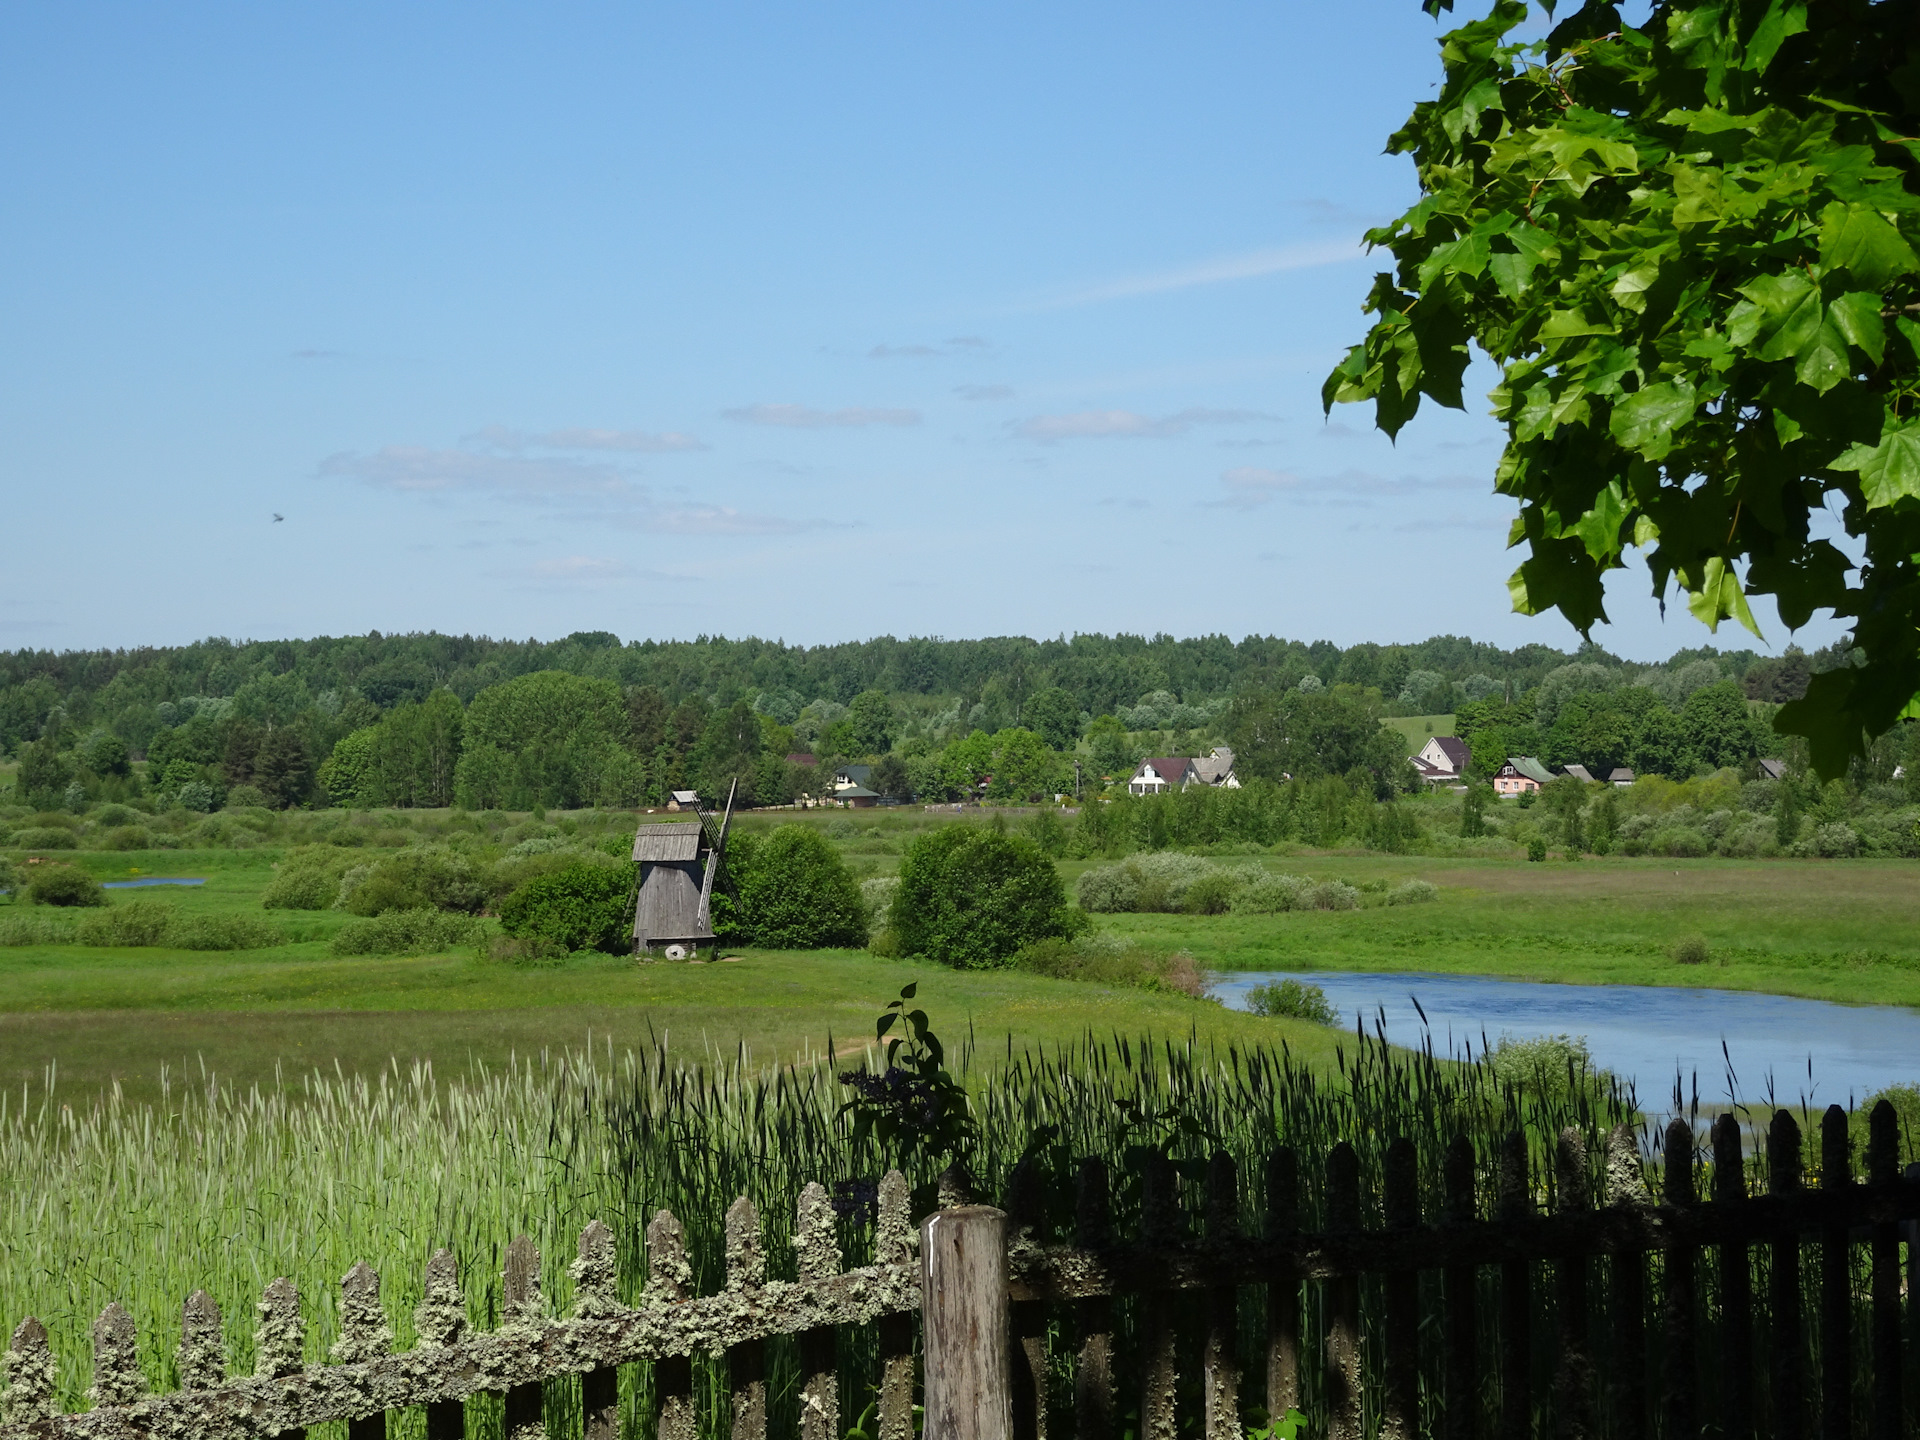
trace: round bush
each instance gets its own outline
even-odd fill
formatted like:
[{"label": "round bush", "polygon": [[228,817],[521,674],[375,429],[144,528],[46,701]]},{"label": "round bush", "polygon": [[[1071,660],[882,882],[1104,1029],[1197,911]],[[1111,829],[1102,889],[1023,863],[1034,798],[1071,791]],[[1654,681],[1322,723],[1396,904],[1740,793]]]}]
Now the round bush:
[{"label": "round bush", "polygon": [[339,882],[324,870],[315,868],[284,870],[272,880],[263,892],[262,905],[266,909],[323,910],[332,906],[339,892]]},{"label": "round bush", "polygon": [[1237,872],[1221,867],[1199,877],[1187,886],[1181,907],[1187,914],[1206,915],[1224,914],[1230,909],[1233,897],[1243,878]]},{"label": "round bush", "polygon": [[1239,889],[1233,897],[1232,908],[1236,913],[1259,914],[1276,914],[1304,907],[1303,894],[1312,887],[1304,877],[1285,875],[1267,875],[1253,881]]},{"label": "round bush", "polygon": [[1031,840],[982,827],[956,823],[916,838],[903,854],[891,916],[893,932],[902,953],[922,956],[960,968],[981,968],[1001,965],[1028,943],[1051,936],[1070,937],[1087,929],[1085,913],[1069,909],[1057,869]]},{"label": "round bush", "polygon": [[501,928],[512,938],[545,940],[573,950],[596,949],[612,954],[625,954],[631,949],[629,899],[632,883],[630,868],[581,863],[531,880],[510,894],[500,907]]},{"label": "round bush", "polygon": [[129,824],[106,829],[98,838],[96,848],[108,851],[131,851],[151,848],[151,835],[144,826]]},{"label": "round bush", "polygon": [[147,816],[127,805],[116,803],[108,803],[97,809],[92,816],[94,823],[104,829],[143,824]]},{"label": "round bush", "polygon": [[1136,872],[1125,865],[1117,864],[1092,868],[1081,875],[1077,885],[1077,897],[1082,910],[1095,913],[1131,913],[1138,908],[1139,884]]},{"label": "round bush", "polygon": [[32,903],[52,906],[75,907],[106,906],[108,898],[99,883],[83,870],[71,865],[56,865],[38,869],[27,885],[27,897]]},{"label": "round bush", "polygon": [[1277,982],[1267,982],[1250,988],[1246,995],[1248,1010],[1255,1015],[1299,1019],[1330,1026],[1339,1024],[1339,1014],[1327,999],[1322,988],[1287,977]]},{"label": "round bush", "polygon": [[73,850],[78,848],[78,841],[73,831],[62,827],[35,827],[17,831],[10,842],[14,848],[28,851]]},{"label": "round bush", "polygon": [[755,945],[777,949],[805,949],[860,946],[867,940],[867,916],[859,887],[832,846],[811,826],[791,824],[778,827],[755,848],[750,862],[740,879],[741,922]]},{"label": "round bush", "polygon": [[1359,907],[1360,893],[1356,887],[1336,879],[1330,879],[1313,885],[1302,894],[1302,907],[1324,910],[1351,910]]}]

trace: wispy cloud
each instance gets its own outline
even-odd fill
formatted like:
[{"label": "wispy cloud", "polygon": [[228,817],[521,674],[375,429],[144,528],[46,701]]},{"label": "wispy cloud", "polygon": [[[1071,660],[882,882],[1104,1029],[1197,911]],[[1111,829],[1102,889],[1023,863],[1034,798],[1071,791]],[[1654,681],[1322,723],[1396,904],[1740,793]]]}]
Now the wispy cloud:
[{"label": "wispy cloud", "polygon": [[1012,386],[1001,384],[992,385],[965,385],[956,387],[954,392],[965,400],[979,402],[1011,398],[1015,393]]},{"label": "wispy cloud", "polygon": [[1015,435],[1044,443],[1076,438],[1162,438],[1182,435],[1198,425],[1243,423],[1273,418],[1256,411],[1192,408],[1166,416],[1151,417],[1129,410],[1094,410],[1033,417],[1013,425]]},{"label": "wispy cloud", "polygon": [[975,352],[990,348],[990,342],[983,337],[969,335],[950,338],[941,344],[915,343],[902,345],[878,344],[867,353],[870,359],[920,359],[954,355],[964,352]]},{"label": "wispy cloud", "polygon": [[644,491],[612,466],[567,459],[481,453],[470,450],[394,445],[369,453],[342,452],[325,458],[319,466],[321,475],[353,478],[379,489],[416,493],[488,491],[522,496],[575,497],[643,496]]},{"label": "wispy cloud", "polygon": [[1221,477],[1226,493],[1220,498],[1206,503],[1210,505],[1251,510],[1267,504],[1280,493],[1299,489],[1303,483],[1299,477],[1290,473],[1266,468],[1246,466],[1229,469]]},{"label": "wispy cloud", "polygon": [[302,348],[291,352],[290,358],[305,360],[336,358],[340,352],[334,350],[317,348]]},{"label": "wispy cloud", "polygon": [[1362,259],[1363,249],[1352,240],[1301,243],[1220,257],[1180,267],[1119,278],[1067,291],[1039,301],[1033,308],[1046,309],[1071,307],[1183,290]]},{"label": "wispy cloud", "polygon": [[809,429],[832,428],[861,428],[873,426],[914,426],[921,423],[922,415],[914,409],[853,407],[836,410],[819,410],[795,404],[777,403],[762,403],[725,410],[724,418],[745,423],[780,427]]},{"label": "wispy cloud", "polygon": [[536,449],[638,453],[663,453],[702,450],[709,448],[696,437],[678,432],[664,432],[603,428],[566,428],[535,434],[527,434],[500,426],[488,426],[470,438],[488,446],[509,451]]}]

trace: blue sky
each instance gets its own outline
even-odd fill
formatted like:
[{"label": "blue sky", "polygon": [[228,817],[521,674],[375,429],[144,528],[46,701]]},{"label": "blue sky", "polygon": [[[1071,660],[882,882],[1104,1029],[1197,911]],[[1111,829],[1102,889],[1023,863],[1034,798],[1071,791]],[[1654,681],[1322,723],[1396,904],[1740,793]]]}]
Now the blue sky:
[{"label": "blue sky", "polygon": [[[0,15],[9,82],[0,89],[0,427],[7,561],[0,569],[0,646],[78,647],[423,628],[546,638],[589,627],[633,638],[753,633],[808,644],[881,634],[1270,633],[1349,644],[1461,632],[1507,644],[1574,641],[1564,622],[1509,614],[1508,504],[1490,491],[1499,431],[1484,415],[1425,411],[1392,447],[1357,407],[1320,417],[1320,380],[1355,338],[1371,269],[1357,236],[1412,201],[1411,162],[1381,154],[1385,137],[1437,79],[1436,27],[1411,0],[1206,5],[102,5],[81,1]],[[1663,623],[1639,573],[1616,581],[1602,643],[1641,659],[1709,640],[1679,605]],[[1798,637],[1811,647],[1838,632],[1818,621]]]}]

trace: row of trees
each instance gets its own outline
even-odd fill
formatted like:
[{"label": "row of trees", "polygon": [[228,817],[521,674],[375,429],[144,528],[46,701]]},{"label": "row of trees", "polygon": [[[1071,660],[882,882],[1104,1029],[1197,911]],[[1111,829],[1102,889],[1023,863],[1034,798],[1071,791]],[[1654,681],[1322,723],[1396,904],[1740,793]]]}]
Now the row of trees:
[{"label": "row of trees", "polygon": [[1646,686],[1607,684],[1604,676],[1593,676],[1592,687],[1561,696],[1531,692],[1510,704],[1491,698],[1456,711],[1456,731],[1472,750],[1474,770],[1490,777],[1510,755],[1531,755],[1556,768],[1577,762],[1602,778],[1620,766],[1642,773],[1684,777],[1701,770],[1748,769],[1757,757],[1780,754],[1783,742],[1764,718],[1755,714],[1738,683],[1724,681],[1696,690],[1675,708]]},{"label": "row of trees", "polygon": [[[218,639],[178,648],[86,652],[0,651],[0,752],[15,755],[52,725],[82,735],[103,728],[142,756],[168,731],[235,712],[268,730],[298,725],[314,758],[326,757],[341,737],[445,689],[464,705],[509,680],[551,670],[610,683],[624,694],[650,691],[667,713],[690,701],[711,712],[745,701],[767,721],[791,727],[801,744],[841,755],[885,753],[870,717],[853,713],[862,695],[884,696],[893,710],[891,741],[926,732],[938,741],[1018,727],[1038,733],[1056,750],[1068,749],[1092,720],[1108,719],[1122,731],[1187,731],[1218,726],[1231,696],[1295,689],[1302,681],[1378,690],[1389,713],[1428,713],[1491,694],[1519,695],[1574,658],[1618,664],[1595,646],[1574,657],[1542,645],[1507,651],[1454,636],[1412,645],[1306,643],[1275,638],[1084,636],[1048,641],[1012,638],[960,641],[878,639],[841,646],[793,647],[757,640],[623,643],[606,632],[582,632],[551,644],[436,635],[381,636],[238,644]],[[1792,698],[1825,657],[1799,657],[1795,665],[1710,650],[1682,652],[1665,669],[1709,659],[1724,678],[1741,679],[1759,667],[1768,699]]]}]

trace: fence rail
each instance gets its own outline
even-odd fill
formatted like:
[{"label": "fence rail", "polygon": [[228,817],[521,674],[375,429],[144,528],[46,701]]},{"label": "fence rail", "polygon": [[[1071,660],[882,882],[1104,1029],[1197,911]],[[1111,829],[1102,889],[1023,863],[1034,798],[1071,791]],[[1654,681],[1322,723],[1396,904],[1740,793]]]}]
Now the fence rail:
[{"label": "fence rail", "polygon": [[1184,1207],[1174,1165],[1149,1153],[1130,1177],[1137,1233],[1120,1237],[1105,1163],[1079,1161],[1072,1222],[1050,1227],[1035,1165],[1014,1168],[1000,1209],[972,1205],[949,1184],[916,1238],[906,1180],[893,1171],[879,1184],[871,1264],[845,1268],[827,1191],[808,1185],[795,1211],[796,1280],[768,1280],[759,1214],[744,1197],[727,1212],[725,1288],[698,1297],[679,1221],[660,1210],[645,1230],[647,1279],[636,1306],[617,1301],[615,1236],[597,1221],[580,1235],[572,1315],[552,1318],[539,1291],[540,1257],[524,1236],[506,1250],[501,1328],[470,1333],[453,1255],[441,1250],[428,1262],[414,1350],[396,1355],[375,1271],[357,1264],[341,1282],[341,1333],[325,1364],[305,1365],[301,1298],[284,1278],[257,1305],[255,1374],[228,1376],[218,1309],[198,1291],[182,1307],[177,1393],[148,1395],[129,1312],[113,1304],[94,1323],[92,1410],[59,1414],[48,1334],[36,1318],[21,1323],[6,1354],[0,1440],[295,1440],[311,1426],[346,1420],[349,1440],[381,1440],[389,1411],[424,1408],[428,1440],[462,1440],[469,1395],[504,1396],[504,1440],[541,1440],[543,1382],[579,1375],[583,1440],[619,1440],[619,1366],[652,1365],[653,1428],[661,1440],[695,1440],[695,1357],[725,1386],[731,1440],[767,1440],[767,1341],[790,1336],[799,1356],[799,1440],[842,1440],[839,1332],[878,1326],[873,1373],[878,1440],[913,1440],[917,1370],[925,1403],[925,1440],[1042,1440],[1067,1430],[1084,1440],[1242,1437],[1256,1400],[1270,1416],[1303,1407],[1331,1440],[1498,1437],[1751,1440],[1757,1434],[1888,1440],[1912,1433],[1920,1167],[1898,1174],[1894,1112],[1883,1103],[1871,1117],[1866,1184],[1853,1177],[1844,1111],[1822,1118],[1816,1187],[1803,1185],[1801,1131],[1786,1111],[1774,1115],[1766,1148],[1767,1194],[1750,1195],[1739,1126],[1726,1116],[1713,1127],[1708,1169],[1685,1121],[1667,1128],[1657,1203],[1633,1135],[1622,1126],[1591,1161],[1581,1132],[1562,1132],[1545,1175],[1530,1174],[1526,1141],[1514,1135],[1485,1164],[1462,1139],[1445,1151],[1436,1202],[1423,1208],[1416,1146],[1404,1138],[1387,1144],[1377,1195],[1366,1205],[1356,1150],[1334,1146],[1317,1197],[1303,1197],[1300,1156],[1284,1147],[1260,1158],[1264,1210],[1252,1224],[1234,1159],[1216,1153]]}]

